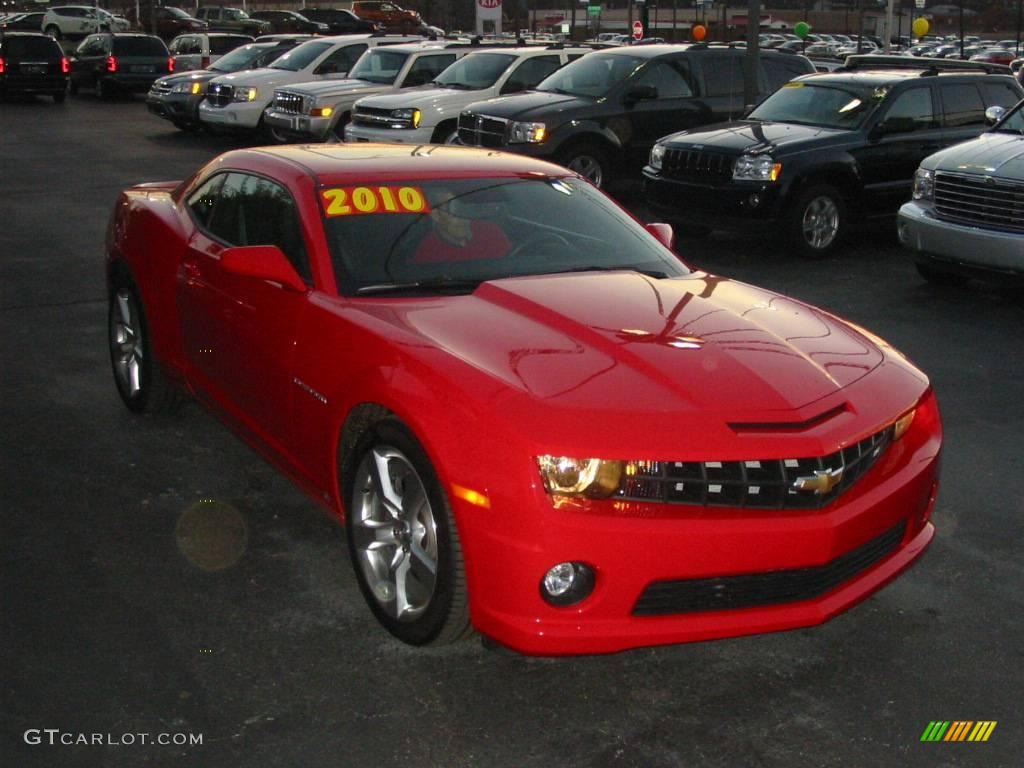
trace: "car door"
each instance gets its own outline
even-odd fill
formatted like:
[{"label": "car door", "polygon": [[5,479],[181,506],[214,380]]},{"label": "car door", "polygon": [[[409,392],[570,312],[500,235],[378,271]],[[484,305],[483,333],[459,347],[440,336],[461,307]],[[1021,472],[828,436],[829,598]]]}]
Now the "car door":
[{"label": "car door", "polygon": [[86,39],[76,52],[75,57],[72,61],[71,74],[72,82],[79,87],[94,88],[97,82],[105,71],[107,58],[110,54],[106,35],[97,35]]},{"label": "car door", "polygon": [[974,138],[987,128],[984,113],[987,105],[977,82],[971,80],[959,82],[952,79],[938,84],[938,90],[943,116],[943,145],[947,146]]},{"label": "car door", "polygon": [[285,187],[260,175],[228,171],[213,178],[189,197],[187,203],[196,226],[178,277],[178,300],[187,360],[196,384],[209,398],[268,442],[273,448],[293,461],[290,408],[296,387],[289,372],[301,316],[307,309],[308,292],[300,293],[271,282],[229,273],[221,267],[221,253],[230,246],[273,244],[279,246],[305,280],[311,285],[309,260],[294,199]]},{"label": "car door", "polygon": [[327,78],[344,78],[358,59],[370,47],[365,43],[357,43],[340,47],[331,52],[315,69],[314,75]]},{"label": "car door", "polygon": [[500,95],[515,93],[527,90],[535,86],[562,66],[562,61],[557,54],[529,57],[513,67],[500,88]]},{"label": "car door", "polygon": [[910,198],[914,174],[924,158],[940,149],[947,143],[935,103],[933,89],[928,82],[895,93],[887,106],[883,106],[869,131],[867,140],[854,152],[867,194],[863,196],[866,213],[890,214]]},{"label": "car door", "polygon": [[607,122],[608,127],[617,134],[625,150],[625,162],[632,167],[640,167],[646,162],[653,144],[663,136],[708,122],[708,109],[704,101],[695,96],[688,60],[680,57],[654,59],[621,85],[615,97],[621,111]]}]

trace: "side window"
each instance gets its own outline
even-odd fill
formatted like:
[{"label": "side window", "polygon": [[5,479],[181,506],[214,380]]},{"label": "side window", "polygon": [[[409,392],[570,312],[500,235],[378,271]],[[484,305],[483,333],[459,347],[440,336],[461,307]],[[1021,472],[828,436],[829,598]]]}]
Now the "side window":
[{"label": "side window", "polygon": [[741,96],[744,92],[744,81],[741,57],[736,56],[708,56],[701,59],[701,67],[703,75],[706,96]]},{"label": "side window", "polygon": [[80,56],[91,56],[102,55],[105,51],[104,40],[100,37],[95,37],[87,40],[79,51]]},{"label": "side window", "polygon": [[207,229],[214,208],[219,196],[220,188],[225,179],[225,174],[218,174],[209,180],[193,193],[187,202],[189,209],[200,228]]},{"label": "side window", "polygon": [[985,126],[984,112],[985,107],[977,87],[974,83],[947,83],[940,83],[940,91],[945,119],[944,123],[946,127]]},{"label": "side window", "polygon": [[276,245],[283,251],[300,275],[307,281],[311,281],[311,273],[295,204],[289,192],[282,186],[262,177],[247,175],[241,189],[242,200],[240,220],[243,245]]},{"label": "side window", "polygon": [[799,65],[797,61],[790,61],[773,56],[761,59],[765,82],[768,94],[773,92],[794,78],[808,73],[807,69]]},{"label": "side window", "polygon": [[329,55],[316,69],[316,74],[330,74],[347,73],[352,67],[356,61],[369,47],[365,44],[357,44],[339,48]]},{"label": "side window", "polygon": [[897,95],[883,118],[883,122],[888,132],[908,132],[932,128],[938,125],[934,115],[931,90],[928,86],[911,88]]},{"label": "side window", "polygon": [[230,245],[245,245],[245,221],[241,209],[241,187],[247,176],[236,173],[229,173],[224,176],[224,180],[216,194],[216,199],[206,225],[207,231],[215,237]]},{"label": "side window", "polygon": [[422,56],[414,61],[401,87],[411,87],[428,83],[435,78],[455,60],[455,54],[442,54],[444,55]]},{"label": "side window", "polygon": [[982,94],[986,107],[996,106],[1000,106],[1008,109],[1017,103],[1019,99],[1018,92],[1013,88],[1011,84],[1003,82],[983,82],[981,85]]},{"label": "side window", "polygon": [[684,98],[694,95],[692,89],[682,69],[686,65],[681,61],[655,61],[649,65],[634,84],[644,86],[654,86],[657,90],[657,96],[658,100]]},{"label": "side window", "polygon": [[558,56],[535,56],[520,63],[512,73],[500,92],[504,94],[525,90],[533,87],[560,67],[560,62]]}]

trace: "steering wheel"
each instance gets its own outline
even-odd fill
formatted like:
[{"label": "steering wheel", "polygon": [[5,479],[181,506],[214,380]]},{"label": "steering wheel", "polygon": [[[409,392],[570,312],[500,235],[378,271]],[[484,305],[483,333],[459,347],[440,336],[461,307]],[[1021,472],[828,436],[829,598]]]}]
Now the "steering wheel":
[{"label": "steering wheel", "polygon": [[560,250],[577,250],[566,238],[559,234],[549,231],[543,231],[529,237],[511,249],[505,258],[516,258],[532,250],[542,251],[553,247]]}]

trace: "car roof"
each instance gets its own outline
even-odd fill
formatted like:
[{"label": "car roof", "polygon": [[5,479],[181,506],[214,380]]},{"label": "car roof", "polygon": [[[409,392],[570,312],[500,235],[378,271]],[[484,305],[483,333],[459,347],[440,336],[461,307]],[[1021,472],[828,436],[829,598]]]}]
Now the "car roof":
[{"label": "car roof", "polygon": [[573,176],[572,172],[547,162],[518,154],[497,152],[487,149],[451,146],[358,143],[290,145],[233,150],[222,155],[215,161],[217,169],[248,169],[281,176],[293,175],[297,165],[322,185],[351,183],[356,178],[379,181],[442,178],[481,178],[533,176],[542,177],[558,177]]},{"label": "car roof", "polygon": [[[829,83],[844,83],[867,87],[876,87],[884,85],[892,85],[911,80],[921,80],[928,70],[871,70],[854,72],[844,71],[837,71],[811,74],[800,76],[799,80]],[[987,79],[993,77],[980,71],[948,71],[940,73],[943,79],[951,78],[983,78]]]}]

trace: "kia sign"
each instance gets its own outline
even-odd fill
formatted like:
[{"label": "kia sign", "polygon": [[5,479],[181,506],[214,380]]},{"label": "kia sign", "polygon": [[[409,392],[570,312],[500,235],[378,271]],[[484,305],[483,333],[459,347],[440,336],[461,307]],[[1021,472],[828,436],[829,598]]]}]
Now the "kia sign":
[{"label": "kia sign", "polygon": [[644,35],[644,28],[642,22],[638,20],[633,22],[632,27],[632,38],[637,41],[642,40]]},{"label": "kia sign", "polygon": [[500,34],[502,31],[501,23],[502,19],[502,0],[476,0],[476,30],[477,34]]}]

